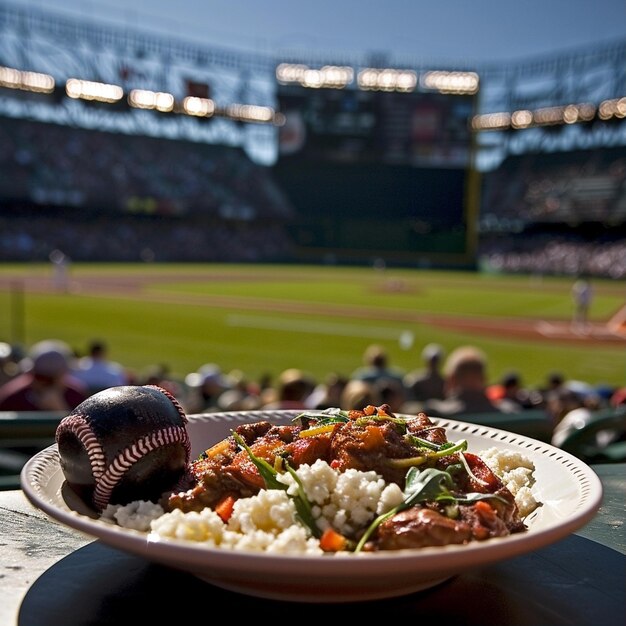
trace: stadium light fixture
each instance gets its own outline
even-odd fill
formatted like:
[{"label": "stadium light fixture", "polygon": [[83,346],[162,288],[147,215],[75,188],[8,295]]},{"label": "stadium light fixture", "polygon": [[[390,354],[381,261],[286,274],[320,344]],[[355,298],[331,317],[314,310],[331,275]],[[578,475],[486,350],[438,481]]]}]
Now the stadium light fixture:
[{"label": "stadium light fixture", "polygon": [[358,73],[357,82],[360,89],[369,91],[410,92],[416,88],[417,84],[417,73],[411,70],[401,70],[390,68],[365,68]]},{"label": "stadium light fixture", "polygon": [[511,114],[507,112],[496,112],[494,113],[483,114],[474,116],[471,121],[471,126],[473,130],[501,130],[508,129],[511,125]]},{"label": "stadium light fixture", "polygon": [[533,119],[533,115],[531,111],[527,110],[516,110],[511,115],[511,126],[516,129],[528,128],[531,126]]},{"label": "stadium light fixture", "polygon": [[204,117],[208,118],[213,116],[215,112],[215,104],[213,100],[206,98],[191,96],[183,98],[182,107],[183,112],[189,115],[199,117]]},{"label": "stadium light fixture", "polygon": [[626,117],[626,97],[604,100],[599,106],[598,111],[598,116],[601,120],[606,121],[612,118],[617,118],[621,119]]},{"label": "stadium light fixture", "polygon": [[587,103],[583,103],[579,104],[571,104],[564,107],[563,112],[563,121],[567,124],[572,124],[580,122],[590,122],[595,116],[596,112],[596,108],[593,104]]},{"label": "stadium light fixture", "polygon": [[583,103],[541,108],[534,111],[526,110],[517,110],[512,113],[504,112],[498,112],[476,115],[471,120],[471,128],[475,131],[493,130],[522,129],[533,127],[545,127],[568,124],[587,123],[593,121],[597,115],[599,119],[606,120],[626,117],[626,98],[606,100],[597,107],[591,103]]},{"label": "stadium light fixture", "polygon": [[425,89],[437,90],[441,93],[456,94],[474,94],[478,92],[479,88],[479,77],[477,73],[473,72],[447,71],[430,71],[420,75],[420,86]]},{"label": "stadium light fixture", "polygon": [[53,93],[55,86],[55,80],[51,75],[29,71],[23,71],[12,68],[0,66],[0,86],[8,88],[39,93]]},{"label": "stadium light fixture", "polygon": [[318,69],[310,68],[303,64],[280,63],[276,68],[275,73],[278,82],[285,85],[290,84],[298,84],[305,87],[318,89],[321,88],[342,89],[353,82],[354,78],[354,71],[351,67],[326,65]]},{"label": "stadium light fixture", "polygon": [[230,104],[221,111],[223,115],[236,121],[244,122],[273,123],[275,114],[274,109],[270,107],[246,104]]},{"label": "stadium light fixture", "polygon": [[98,82],[90,81],[75,78],[71,78],[66,81],[66,92],[67,96],[73,99],[78,99],[108,103],[120,102],[124,94],[121,86]]},{"label": "stadium light fixture", "polygon": [[128,104],[132,107],[141,109],[154,110],[166,113],[174,111],[175,98],[172,94],[165,92],[155,92],[150,90],[136,89],[132,89],[128,96]]},{"label": "stadium light fixture", "polygon": [[537,126],[544,126],[560,124],[564,122],[564,113],[565,107],[561,106],[556,106],[552,107],[546,107],[535,110],[532,114],[532,122]]}]

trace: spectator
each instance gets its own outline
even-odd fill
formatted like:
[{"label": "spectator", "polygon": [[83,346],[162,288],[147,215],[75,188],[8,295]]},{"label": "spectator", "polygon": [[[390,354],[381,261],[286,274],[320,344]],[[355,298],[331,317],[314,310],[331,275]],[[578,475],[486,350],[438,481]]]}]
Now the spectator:
[{"label": "spectator", "polygon": [[626,386],[622,387],[618,387],[612,394],[609,401],[610,406],[614,407],[618,407],[626,404]]},{"label": "spectator", "polygon": [[350,379],[345,386],[341,394],[340,403],[340,408],[344,410],[361,410],[369,405],[378,406],[381,404],[381,399],[373,383],[357,379]]},{"label": "spectator", "polygon": [[70,368],[72,353],[66,343],[55,340],[45,340],[33,346],[28,358],[23,360],[23,372],[0,387],[0,410],[11,411],[69,411],[85,400],[89,394],[85,385],[72,376]]},{"label": "spectator", "polygon": [[218,398],[217,403],[220,410],[227,411],[243,411],[252,410],[260,408],[261,404],[259,389],[257,385],[249,381],[245,373],[239,369],[233,369],[227,375],[227,380],[230,387],[221,393]]},{"label": "spectator", "polygon": [[372,383],[386,378],[398,381],[403,384],[404,374],[397,368],[390,366],[389,361],[389,356],[384,347],[377,344],[371,344],[366,349],[363,355],[363,366],[359,367],[352,374],[350,378]]},{"label": "spectator", "polygon": [[94,340],[89,345],[87,355],[79,359],[76,366],[73,371],[74,376],[86,385],[90,394],[95,393],[110,387],[124,385],[128,384],[129,379],[124,369],[120,364],[108,359],[108,346],[104,341]]},{"label": "spectator", "polygon": [[222,393],[231,388],[230,382],[222,373],[221,369],[217,364],[211,363],[207,363],[196,372],[191,373],[186,376],[185,382],[189,389],[189,393],[185,402],[185,409],[190,414],[197,413],[214,412],[220,410],[219,403],[219,399]]},{"label": "spectator", "polygon": [[164,362],[151,365],[138,377],[129,372],[129,384],[150,385],[160,386],[172,395],[184,406],[186,402],[186,388],[176,377],[171,374],[170,365]]},{"label": "spectator", "polygon": [[20,373],[19,362],[23,356],[21,349],[6,342],[0,342],[0,386],[13,378]]},{"label": "spectator", "polygon": [[445,398],[441,400],[434,399],[424,403],[424,409],[427,414],[435,416],[455,416],[464,414],[502,412],[500,408],[488,398],[486,393],[487,383],[487,360],[485,354],[475,346],[462,346],[454,350],[449,356],[444,366],[445,388]]},{"label": "spectator", "polygon": [[263,409],[303,409],[307,408],[306,402],[315,387],[315,383],[310,376],[301,370],[296,368],[289,368],[280,374],[277,382],[276,391],[274,399],[267,402],[263,405]]},{"label": "spectator", "polygon": [[423,402],[430,399],[444,399],[444,378],[440,370],[445,353],[443,347],[436,343],[432,343],[425,346],[422,352],[421,357],[424,364],[424,368],[407,373],[404,379],[404,385],[407,390],[407,400],[412,401]]},{"label": "spectator", "polygon": [[488,386],[486,392],[490,400],[496,404],[505,412],[515,412],[526,409],[530,409],[540,405],[542,400],[541,395],[537,392],[532,392],[523,386],[520,374],[514,370],[505,374],[499,383]]},{"label": "spectator", "polygon": [[539,388],[539,392],[542,398],[542,404],[546,405],[550,396],[551,396],[553,392],[558,391],[565,388],[565,377],[561,372],[553,371],[547,375],[545,384]]},{"label": "spectator", "polygon": [[373,384],[374,389],[379,398],[379,403],[388,405],[391,413],[401,413],[406,405],[407,396],[405,386],[395,379],[386,378],[380,380]]},{"label": "spectator", "polygon": [[341,394],[348,381],[346,377],[334,372],[330,372],[322,383],[318,384],[310,395],[307,400],[307,407],[320,410],[330,408],[335,408],[340,406]]},{"label": "spectator", "polygon": [[608,447],[619,441],[624,441],[626,434],[626,415],[619,416],[610,414],[595,421],[600,414],[601,402],[598,396],[591,394],[585,397],[579,397],[566,406],[564,404],[562,415],[554,428],[551,440],[552,445],[563,449],[588,462],[601,457]]},{"label": "spectator", "polygon": [[584,402],[582,397],[574,391],[564,386],[554,390],[546,395],[546,410],[552,422],[553,430],[567,414],[576,409],[584,407]]}]

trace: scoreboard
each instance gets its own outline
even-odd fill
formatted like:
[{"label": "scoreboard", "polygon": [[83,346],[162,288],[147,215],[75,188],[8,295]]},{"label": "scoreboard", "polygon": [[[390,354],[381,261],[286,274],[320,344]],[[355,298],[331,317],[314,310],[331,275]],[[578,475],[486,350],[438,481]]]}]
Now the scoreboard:
[{"label": "scoreboard", "polygon": [[279,153],[281,157],[299,157],[340,162],[396,164],[429,167],[465,168],[468,164],[471,139],[468,121],[473,113],[473,97],[435,93],[405,93],[323,89],[315,90],[298,87],[281,87],[279,94],[279,106],[287,119],[279,134]]},{"label": "scoreboard", "polygon": [[279,109],[286,119],[278,134],[278,157],[274,170],[275,177],[299,214],[292,233],[304,257],[313,258],[330,255],[339,260],[360,262],[380,258],[401,263],[437,262],[437,258],[465,263],[472,252],[473,230],[470,223],[469,179],[471,171],[472,143],[470,120],[474,110],[476,96],[425,92],[400,93],[349,89],[313,89],[295,85],[279,85],[278,90]]}]

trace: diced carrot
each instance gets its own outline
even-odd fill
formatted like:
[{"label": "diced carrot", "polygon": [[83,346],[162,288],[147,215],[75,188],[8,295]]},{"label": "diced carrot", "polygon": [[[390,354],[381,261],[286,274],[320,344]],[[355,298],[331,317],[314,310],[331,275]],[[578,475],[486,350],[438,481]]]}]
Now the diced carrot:
[{"label": "diced carrot", "polygon": [[347,544],[347,540],[343,535],[331,528],[329,528],[324,531],[320,540],[320,546],[323,551],[328,552],[337,552],[345,549]]},{"label": "diced carrot", "polygon": [[233,509],[235,501],[234,496],[230,495],[226,495],[216,504],[214,508],[215,512],[219,515],[223,522],[227,522],[233,513]]},{"label": "diced carrot", "polygon": [[226,438],[215,444],[211,447],[206,450],[205,453],[209,458],[213,458],[219,454],[227,453],[230,448],[230,441]]},{"label": "diced carrot", "polygon": [[493,515],[495,512],[492,506],[487,502],[483,500],[479,500],[474,505],[477,512],[487,515]]}]

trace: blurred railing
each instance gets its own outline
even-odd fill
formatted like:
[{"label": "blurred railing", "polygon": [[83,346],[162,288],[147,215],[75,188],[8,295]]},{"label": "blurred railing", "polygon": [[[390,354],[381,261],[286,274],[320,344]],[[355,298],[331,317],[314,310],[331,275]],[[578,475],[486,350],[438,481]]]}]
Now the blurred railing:
[{"label": "blurred railing", "polygon": [[57,425],[67,412],[26,411],[22,412],[11,411],[0,412],[0,490],[20,489],[20,472],[26,462],[36,453],[54,443]]},{"label": "blurred railing", "polygon": [[[29,412],[0,412],[0,490],[20,489],[20,473],[24,465],[33,455],[54,443],[56,430],[60,420],[68,413],[57,412],[33,411]],[[586,423],[572,430],[559,447],[588,462],[614,462],[626,460],[626,406],[615,409],[606,409],[593,413]],[[544,442],[550,442],[552,435],[552,424],[546,412],[542,410],[526,410],[515,413],[488,413],[461,415],[450,419],[486,426],[519,434]],[[613,429],[618,433],[617,440],[601,450],[597,446],[597,433]]]},{"label": "blurred railing", "polygon": [[452,417],[451,419],[485,426],[511,432],[533,438],[540,441],[549,443],[552,435],[552,421],[544,409],[528,409],[517,412],[508,413],[496,412],[492,413],[464,414]]}]

